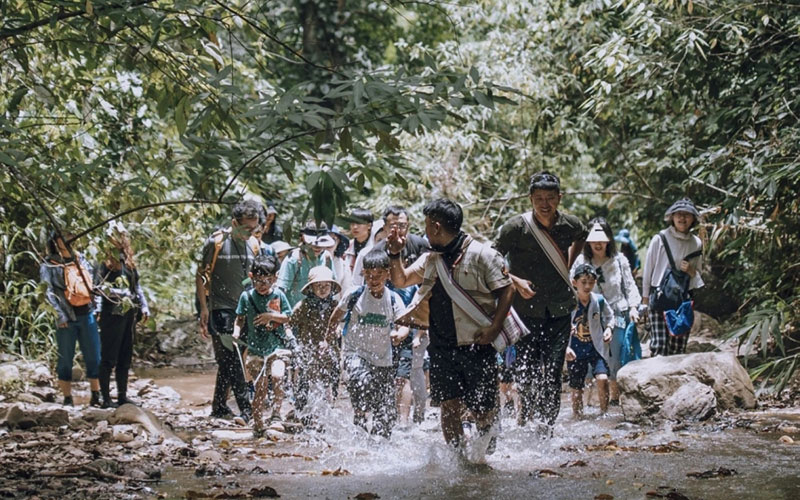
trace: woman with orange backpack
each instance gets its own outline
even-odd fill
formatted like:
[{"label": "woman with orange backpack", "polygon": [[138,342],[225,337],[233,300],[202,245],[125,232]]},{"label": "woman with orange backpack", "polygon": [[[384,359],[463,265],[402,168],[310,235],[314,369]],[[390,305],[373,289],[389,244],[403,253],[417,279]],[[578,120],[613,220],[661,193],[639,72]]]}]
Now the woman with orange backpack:
[{"label": "woman with orange backpack", "polygon": [[[139,282],[139,276],[129,235],[122,224],[112,221],[106,233],[112,246],[108,252],[107,258],[97,266],[95,278],[98,287],[103,291],[102,297],[98,302],[98,312],[101,336],[101,358],[99,374],[103,408],[115,408],[120,405],[133,402],[127,397],[127,381],[132,358],[134,333],[136,322],[148,320],[149,310],[147,302]],[[113,369],[115,373],[118,404],[113,402],[110,395],[110,377]]]},{"label": "woman with orange backpack", "polygon": [[64,397],[63,404],[67,406],[74,406],[71,390],[72,372],[76,340],[80,346],[86,366],[86,375],[90,383],[91,394],[90,405],[100,406],[99,375],[100,343],[92,296],[92,269],[82,255],[69,249],[63,240],[70,235],[63,236],[54,230],[47,241],[48,255],[40,267],[40,280],[47,284],[46,298],[57,314],[56,340],[58,351],[57,374],[60,388]]}]

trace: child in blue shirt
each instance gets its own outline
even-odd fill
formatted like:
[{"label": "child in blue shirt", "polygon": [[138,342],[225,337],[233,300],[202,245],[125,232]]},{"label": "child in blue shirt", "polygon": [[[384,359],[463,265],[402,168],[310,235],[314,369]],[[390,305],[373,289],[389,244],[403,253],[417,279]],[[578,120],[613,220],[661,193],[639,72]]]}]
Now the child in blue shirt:
[{"label": "child in blue shirt", "polygon": [[580,264],[573,272],[572,283],[577,291],[578,304],[576,310],[572,312],[572,327],[570,341],[566,354],[569,377],[569,385],[572,390],[573,417],[581,418],[583,414],[583,389],[588,368],[590,367],[597,382],[598,395],[600,402],[601,413],[606,413],[608,406],[608,361],[611,355],[609,344],[611,340],[614,316],[612,308],[606,305],[602,296],[592,293],[597,277],[595,268],[589,264]]},{"label": "child in blue shirt", "polygon": [[285,294],[274,286],[279,265],[277,258],[271,255],[259,255],[254,261],[249,275],[254,287],[242,293],[238,302],[233,337],[238,338],[245,323],[248,329],[247,342],[247,370],[256,381],[252,405],[253,433],[256,438],[264,436],[265,431],[262,417],[271,380],[274,393],[271,408],[271,427],[280,430],[280,410],[284,395],[282,384],[291,343],[291,339],[285,330],[284,324],[288,322],[291,312],[291,308]]}]

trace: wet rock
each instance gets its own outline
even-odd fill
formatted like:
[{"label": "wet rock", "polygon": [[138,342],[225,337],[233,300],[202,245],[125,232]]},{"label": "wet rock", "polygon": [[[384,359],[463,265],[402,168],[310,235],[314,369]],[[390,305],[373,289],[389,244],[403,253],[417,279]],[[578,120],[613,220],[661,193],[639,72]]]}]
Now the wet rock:
[{"label": "wet rock", "polygon": [[118,442],[125,443],[133,441],[134,439],[133,429],[127,425],[113,425],[112,436],[113,441]]},{"label": "wet rock", "polygon": [[42,426],[58,427],[69,424],[69,414],[66,409],[57,408],[48,410],[36,416],[39,425]]},{"label": "wet rock", "polygon": [[184,329],[179,327],[164,335],[159,342],[159,352],[164,353],[172,352],[178,349],[188,337],[188,333]]},{"label": "wet rock", "polygon": [[8,390],[21,385],[22,380],[20,371],[15,363],[4,363],[0,365],[0,390]]},{"label": "wet rock", "polygon": [[29,429],[37,425],[36,419],[31,415],[27,413],[18,405],[14,405],[0,409],[0,425],[8,427],[10,429]]},{"label": "wet rock", "polygon": [[17,395],[15,399],[19,402],[37,405],[41,404],[43,401],[39,398],[31,394],[26,393],[22,393]]},{"label": "wet rock", "polygon": [[39,361],[20,361],[16,363],[20,370],[23,381],[27,384],[33,385],[41,387],[48,386],[52,383],[53,379],[52,373],[46,363]]},{"label": "wet rock", "polygon": [[722,336],[725,332],[725,331],[717,320],[707,314],[699,311],[695,311],[694,316],[695,319],[690,332],[690,341],[693,336],[700,336],[698,335],[708,336],[716,338]]},{"label": "wet rock", "polygon": [[57,399],[58,391],[50,386],[38,386],[34,387],[29,387],[27,391],[29,394],[39,399],[43,402],[54,403]]},{"label": "wet rock", "polygon": [[214,450],[205,450],[198,455],[197,459],[199,462],[215,464],[222,461],[222,455],[218,452]]},{"label": "wet rock", "polygon": [[114,409],[110,409],[92,408],[91,407],[84,410],[82,414],[82,419],[90,423],[94,423],[103,421],[107,421],[114,412]]},{"label": "wet rock", "polygon": [[149,398],[153,398],[168,402],[177,402],[181,400],[180,394],[171,387],[167,386],[148,386],[139,391],[139,396],[143,396],[147,394]]},{"label": "wet rock", "polygon": [[144,441],[139,439],[136,439],[125,443],[124,446],[129,449],[137,449],[141,448],[147,444]]},{"label": "wet rock", "polygon": [[131,404],[124,404],[115,410],[108,418],[108,422],[113,425],[120,424],[139,424],[157,441],[168,439],[180,442],[181,440],[169,429],[153,414],[149,411]]},{"label": "wet rock", "polygon": [[716,397],[712,388],[698,382],[692,381],[682,386],[669,397],[664,403],[661,410],[661,415],[666,419],[679,421],[688,420],[704,420],[714,415],[716,410],[717,402]]},{"label": "wet rock", "polygon": [[[618,372],[617,378],[621,392],[620,403],[626,420],[639,420],[645,417],[662,416],[661,410],[665,402],[683,386],[693,382],[709,387],[713,392],[716,399],[716,407],[720,410],[739,408],[753,409],[756,404],[753,386],[748,374],[732,353],[696,353],[638,360],[627,364]],[[669,406],[676,411],[677,400]]]}]

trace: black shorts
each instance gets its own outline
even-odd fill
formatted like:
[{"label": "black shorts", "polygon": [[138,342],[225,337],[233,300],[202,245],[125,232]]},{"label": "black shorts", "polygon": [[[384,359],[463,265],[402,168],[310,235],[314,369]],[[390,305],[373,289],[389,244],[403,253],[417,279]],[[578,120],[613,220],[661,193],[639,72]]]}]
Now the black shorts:
[{"label": "black shorts", "polygon": [[454,399],[460,399],[468,409],[476,413],[484,413],[496,407],[498,395],[498,367],[496,361],[496,352],[491,345],[472,345],[450,348],[445,348],[430,346],[428,350],[431,365],[430,374],[431,396],[432,400],[437,403]]},{"label": "black shorts", "polygon": [[567,363],[569,378],[569,387],[573,389],[583,389],[585,385],[585,381],[590,372],[594,376],[602,374],[608,374],[608,368],[603,358],[595,351],[590,357],[575,360]]}]

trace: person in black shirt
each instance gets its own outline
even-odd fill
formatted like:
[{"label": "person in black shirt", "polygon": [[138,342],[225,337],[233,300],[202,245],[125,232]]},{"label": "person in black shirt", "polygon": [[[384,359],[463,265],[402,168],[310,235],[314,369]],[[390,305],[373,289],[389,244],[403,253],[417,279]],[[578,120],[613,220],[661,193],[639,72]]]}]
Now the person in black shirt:
[{"label": "person in black shirt", "polygon": [[[491,344],[498,336],[514,296],[514,290],[504,264],[502,256],[487,244],[478,242],[460,230],[463,214],[460,206],[447,198],[431,201],[424,209],[426,234],[434,252],[423,253],[408,269],[404,265],[401,252],[406,243],[395,226],[390,232],[386,247],[390,260],[391,279],[395,286],[401,287],[422,284],[404,316],[411,317],[421,306],[425,297],[429,297],[430,315],[422,320],[429,322],[431,371],[431,398],[441,403],[442,432],[447,443],[457,447],[463,443],[462,410],[464,406],[475,414],[479,435],[489,435],[497,414],[498,391],[496,353]],[[438,258],[452,274],[452,280],[493,320],[489,326],[482,326],[456,306],[435,271]]]},{"label": "person in black shirt", "polygon": [[[149,315],[149,308],[140,284],[140,278],[130,240],[129,235],[121,224],[112,222],[107,232],[112,248],[107,259],[98,265],[95,272],[95,283],[103,292],[98,302],[101,349],[101,356],[99,378],[103,408],[113,408],[123,404],[132,402],[127,396],[127,381],[132,358],[135,324],[140,321],[146,321]],[[110,376],[115,369],[118,405],[113,402],[110,395]]]}]

